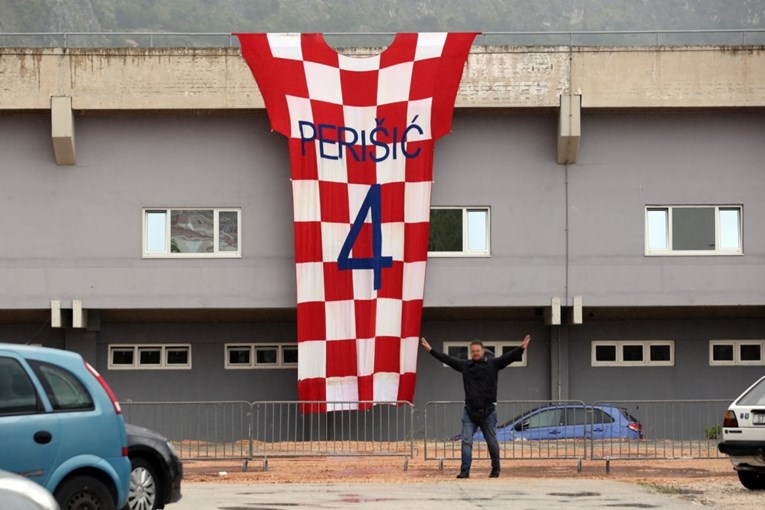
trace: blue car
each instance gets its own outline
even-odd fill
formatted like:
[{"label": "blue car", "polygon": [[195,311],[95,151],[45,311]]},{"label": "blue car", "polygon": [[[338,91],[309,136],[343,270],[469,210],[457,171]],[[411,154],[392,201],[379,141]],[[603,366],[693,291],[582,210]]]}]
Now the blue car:
[{"label": "blue car", "polygon": [[[496,427],[498,441],[531,440],[591,439],[621,438],[626,439],[643,439],[642,426],[639,421],[623,409],[607,405],[589,406],[573,404],[562,404],[539,407],[524,413]],[[475,440],[484,440],[483,434],[479,430],[474,437]]]},{"label": "blue car", "polygon": [[0,453],[0,468],[21,475],[38,483],[50,491],[63,509],[72,510],[98,509],[111,510],[122,507],[126,503],[131,471],[124,420],[119,404],[105,381],[79,354],[60,350],[0,343]]}]

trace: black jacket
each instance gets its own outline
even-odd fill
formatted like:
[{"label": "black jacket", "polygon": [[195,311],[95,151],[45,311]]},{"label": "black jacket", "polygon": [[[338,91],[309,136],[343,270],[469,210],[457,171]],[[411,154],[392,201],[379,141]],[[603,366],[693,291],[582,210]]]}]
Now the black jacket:
[{"label": "black jacket", "polygon": [[444,353],[432,348],[430,354],[453,369],[462,373],[465,396],[465,403],[468,409],[475,410],[485,409],[494,405],[497,400],[497,394],[498,372],[513,362],[521,360],[524,348],[518,347],[498,357],[489,358],[485,356],[483,360],[478,362],[452,357]]}]

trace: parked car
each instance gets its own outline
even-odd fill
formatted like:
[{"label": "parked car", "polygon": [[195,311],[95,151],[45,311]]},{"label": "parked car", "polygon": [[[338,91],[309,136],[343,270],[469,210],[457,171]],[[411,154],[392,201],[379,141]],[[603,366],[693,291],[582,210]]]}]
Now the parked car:
[{"label": "parked car", "polygon": [[167,504],[179,501],[181,497],[182,464],[172,443],[158,433],[142,427],[126,424],[128,444],[128,454],[131,464],[131,474],[128,501],[123,510],[152,510],[163,508]]},{"label": "parked car", "polygon": [[59,510],[59,506],[53,496],[43,487],[38,484],[18,475],[5,471],[0,470],[0,501],[4,510]]},{"label": "parked car", "polygon": [[130,466],[124,422],[120,406],[105,380],[78,354],[61,350],[0,343],[0,468],[23,476],[40,484],[53,494],[61,507],[68,510],[99,508],[105,510],[119,508],[126,503],[130,478]]},{"label": "parked car", "polygon": [[[623,409],[608,405],[586,406],[579,404],[554,404],[530,410],[497,426],[497,441],[530,440],[592,439],[622,438],[620,439],[643,439],[642,426],[638,420]],[[475,440],[485,440],[479,429],[474,437]]]},{"label": "parked car", "polygon": [[718,445],[719,451],[728,455],[736,470],[740,481],[745,488],[752,490],[765,490],[765,377],[762,377],[739,396],[729,407],[723,418],[723,439]]}]

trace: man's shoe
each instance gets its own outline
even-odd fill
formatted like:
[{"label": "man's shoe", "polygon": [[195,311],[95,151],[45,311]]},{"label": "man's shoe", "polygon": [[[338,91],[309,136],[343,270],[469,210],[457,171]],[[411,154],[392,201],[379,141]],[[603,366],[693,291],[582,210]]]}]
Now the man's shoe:
[{"label": "man's shoe", "polygon": [[455,477],[458,479],[465,479],[469,478],[469,472],[463,471],[462,471]]},{"label": "man's shoe", "polygon": [[500,470],[497,468],[493,468],[495,469],[492,469],[489,475],[489,478],[498,478],[500,473]]}]

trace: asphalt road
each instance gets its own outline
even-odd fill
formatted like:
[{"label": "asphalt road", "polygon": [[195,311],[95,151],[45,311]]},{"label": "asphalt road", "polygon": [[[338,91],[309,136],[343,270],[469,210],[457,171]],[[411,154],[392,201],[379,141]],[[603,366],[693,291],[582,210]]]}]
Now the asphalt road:
[{"label": "asphalt road", "polygon": [[698,510],[699,506],[675,496],[653,492],[648,488],[634,484],[604,480],[561,479],[529,480],[508,478],[495,480],[475,479],[440,483],[372,484],[361,483],[317,484],[249,484],[185,483],[183,487],[183,499],[178,503],[168,506],[168,510],[248,510],[321,509],[337,509],[360,508],[376,510],[391,509],[444,510],[510,508],[514,509],[575,508],[639,509]]}]

